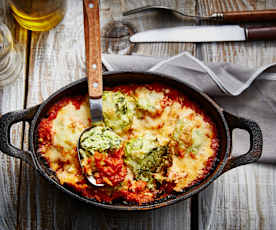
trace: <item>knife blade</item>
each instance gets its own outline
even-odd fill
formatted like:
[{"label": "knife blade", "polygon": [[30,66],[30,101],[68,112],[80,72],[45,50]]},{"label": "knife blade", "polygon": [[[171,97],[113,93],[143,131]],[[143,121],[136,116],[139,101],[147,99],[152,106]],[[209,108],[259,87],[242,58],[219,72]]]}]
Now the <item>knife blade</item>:
[{"label": "knife blade", "polygon": [[135,34],[130,37],[130,41],[135,43],[144,42],[212,42],[235,41],[241,41],[264,40],[272,40],[276,39],[276,27],[242,27],[238,25],[225,25],[221,26],[217,25],[215,26],[182,26],[170,28],[164,28],[151,30],[140,32]]}]

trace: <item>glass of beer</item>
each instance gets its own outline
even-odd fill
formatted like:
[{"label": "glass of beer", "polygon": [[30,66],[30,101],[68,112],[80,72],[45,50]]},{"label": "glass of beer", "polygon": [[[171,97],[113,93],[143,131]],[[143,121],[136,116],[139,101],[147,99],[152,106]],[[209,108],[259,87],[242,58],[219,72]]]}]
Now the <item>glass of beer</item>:
[{"label": "glass of beer", "polygon": [[57,25],[63,18],[66,10],[67,0],[9,0],[10,6],[14,17],[19,24],[23,27],[29,30],[36,31],[47,31],[51,29]]}]

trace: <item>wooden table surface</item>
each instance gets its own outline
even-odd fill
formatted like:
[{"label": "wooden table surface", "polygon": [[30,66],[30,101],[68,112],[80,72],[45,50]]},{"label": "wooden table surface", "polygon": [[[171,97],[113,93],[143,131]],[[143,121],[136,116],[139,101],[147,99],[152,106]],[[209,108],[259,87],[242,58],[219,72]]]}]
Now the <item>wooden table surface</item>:
[{"label": "wooden table surface", "polygon": [[[276,229],[276,185],[275,181],[276,168],[271,166],[256,164],[240,167],[224,174],[205,190],[192,198],[168,207],[152,211],[133,213],[113,211],[108,211],[87,206],[56,189],[24,162],[1,153],[0,158],[0,230],[27,229],[64,229],[68,230],[75,229],[180,229],[251,229]],[[276,8],[275,0],[126,0],[101,0],[102,49],[104,53],[134,54],[157,56],[172,56],[184,51],[187,51],[206,62],[218,62],[223,61],[242,64],[249,67],[259,66],[276,61],[276,42],[247,42],[197,44],[193,43],[155,44],[140,44],[134,47],[129,44],[127,35],[133,31],[142,31],[153,28],[185,24],[192,25],[193,21],[184,21],[182,17],[156,12],[151,12],[125,17],[121,16],[123,11],[150,4],[155,4],[181,8],[188,13],[205,15],[215,11],[246,10]],[[18,80],[12,84],[0,90],[0,113],[23,109],[40,103],[59,88],[73,81],[85,76],[84,40],[83,31],[82,0],[68,0],[68,8],[67,13],[62,23],[50,31],[42,33],[27,31],[19,27],[10,14],[5,0],[0,0],[0,15],[13,33],[16,48],[21,52],[24,62],[24,67]],[[12,135],[12,140],[15,145],[21,148],[28,148],[27,135],[28,126],[20,123],[13,128]]]}]

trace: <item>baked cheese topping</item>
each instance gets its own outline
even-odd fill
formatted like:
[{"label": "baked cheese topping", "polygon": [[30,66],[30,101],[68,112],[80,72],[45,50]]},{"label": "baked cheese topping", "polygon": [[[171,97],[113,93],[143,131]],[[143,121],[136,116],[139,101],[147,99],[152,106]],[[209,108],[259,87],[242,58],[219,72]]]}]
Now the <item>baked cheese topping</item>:
[{"label": "baked cheese topping", "polygon": [[135,90],[135,97],[137,101],[137,107],[142,110],[148,112],[153,115],[155,115],[161,112],[162,109],[161,104],[162,100],[164,99],[164,95],[162,92],[158,92],[151,90],[148,89],[144,87],[140,87]]},{"label": "baked cheese topping", "polygon": [[201,180],[208,174],[214,162],[219,145],[215,125],[210,119],[199,107],[180,92],[162,84],[155,83],[144,85],[125,85],[104,90],[103,107],[105,128],[101,128],[84,140],[87,148],[83,154],[87,157],[83,160],[87,167],[87,173],[95,172],[94,177],[101,183],[105,183],[104,187],[98,188],[92,186],[86,180],[79,165],[76,146],[80,135],[83,130],[91,126],[90,114],[87,96],[69,97],[60,101],[49,110],[48,116],[41,121],[38,131],[39,137],[39,152],[46,159],[50,168],[54,171],[61,184],[69,185],[84,196],[102,201],[109,202],[119,199],[140,204],[151,202],[173,193],[180,192]]}]

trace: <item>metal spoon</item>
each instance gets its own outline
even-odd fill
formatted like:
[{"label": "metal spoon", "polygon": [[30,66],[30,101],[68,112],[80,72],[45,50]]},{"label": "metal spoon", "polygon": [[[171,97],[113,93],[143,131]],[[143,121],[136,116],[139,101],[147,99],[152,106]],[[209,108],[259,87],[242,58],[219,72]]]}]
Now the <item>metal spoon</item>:
[{"label": "metal spoon", "polygon": [[[89,102],[92,122],[93,126],[94,126],[98,123],[103,122],[102,103],[103,86],[102,79],[101,49],[100,25],[99,8],[99,0],[83,0],[84,24],[85,43],[86,57],[86,65],[88,82],[88,86]],[[95,186],[104,186],[104,184],[98,184],[93,176],[94,175],[85,175],[90,183]],[[84,130],[79,139],[77,148],[78,152],[78,156],[81,167],[82,167],[81,161],[82,157],[80,153],[80,141],[82,134],[94,127],[90,127],[90,128]]]},{"label": "metal spoon", "polygon": [[[78,159],[80,163],[81,167],[82,167],[81,161],[83,158],[80,152],[81,148],[81,139],[82,135],[94,127],[93,125],[92,127],[90,127],[84,130],[80,136],[79,140],[78,141],[77,149],[78,153]],[[100,187],[104,186],[104,184],[97,184],[96,180],[93,175],[88,175],[83,172],[87,179],[92,185]]]}]

